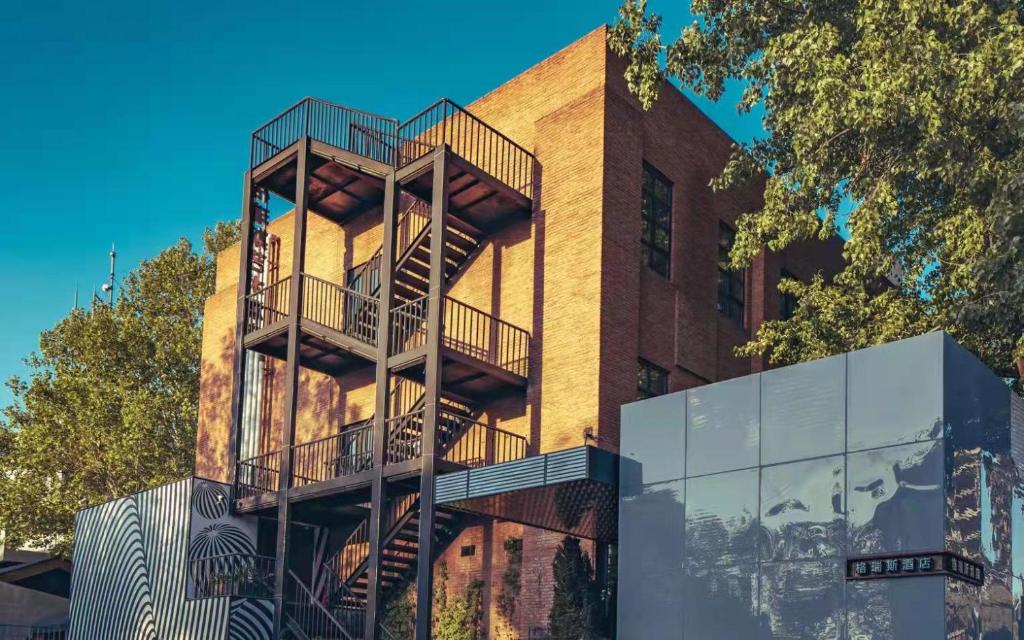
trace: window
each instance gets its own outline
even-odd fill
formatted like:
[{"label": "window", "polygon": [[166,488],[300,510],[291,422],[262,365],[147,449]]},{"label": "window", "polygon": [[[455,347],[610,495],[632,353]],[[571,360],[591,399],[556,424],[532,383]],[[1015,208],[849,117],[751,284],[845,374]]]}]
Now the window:
[{"label": "window", "polygon": [[637,399],[640,400],[652,397],[666,394],[668,391],[668,371],[642,359],[640,359],[638,369],[638,378]]},{"label": "window", "polygon": [[643,263],[666,279],[670,277],[672,203],[672,183],[659,172],[645,162],[643,168],[641,236]]},{"label": "window", "polygon": [[735,242],[735,230],[723,222],[719,223],[718,268],[718,309],[721,314],[744,326],[745,278],[745,270],[731,270],[729,266],[729,254]]},{"label": "window", "polygon": [[[780,319],[787,320],[793,316],[797,307],[797,299],[793,294],[780,292]],[[781,279],[786,279],[797,280],[799,279],[788,271],[783,270],[781,274]]]}]

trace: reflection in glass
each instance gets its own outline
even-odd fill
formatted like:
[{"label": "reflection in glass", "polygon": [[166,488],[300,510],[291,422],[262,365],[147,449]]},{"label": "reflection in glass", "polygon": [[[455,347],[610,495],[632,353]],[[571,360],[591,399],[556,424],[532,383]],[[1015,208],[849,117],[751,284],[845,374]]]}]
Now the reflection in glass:
[{"label": "reflection in glass", "polygon": [[620,501],[619,558],[619,582],[629,588],[620,589],[618,595],[618,638],[665,638],[680,637],[682,624],[683,572],[684,481],[644,486],[642,495],[627,497]]},{"label": "reflection in glass", "polygon": [[757,562],[758,469],[752,469],[690,479],[686,483],[687,502],[685,539],[687,554],[687,565],[693,567],[707,567],[717,565],[731,566]]},{"label": "reflection in glass", "polygon": [[766,640],[837,640],[842,637],[844,581],[840,560],[822,562],[775,563],[762,565],[760,591],[760,609],[766,621],[760,637]]},{"label": "reflection in glass", "polygon": [[942,387],[942,354],[944,334],[936,332],[855,352],[848,354],[848,449],[852,451],[918,441],[941,436],[943,412]]},{"label": "reflection in glass", "polygon": [[846,583],[848,640],[939,640],[946,637],[944,619],[945,578],[941,576],[884,580],[854,581]]},{"label": "reflection in glass", "polygon": [[841,453],[845,447],[846,354],[762,372],[761,454],[762,465]]},{"label": "reflection in glass", "polygon": [[845,476],[843,456],[825,458],[767,467],[762,470],[760,523],[762,532],[761,556],[762,560],[783,560],[834,557],[842,553],[845,546],[844,511]]},{"label": "reflection in glass", "polygon": [[851,555],[919,550],[942,549],[944,542],[944,509],[943,483],[944,471],[943,440],[848,454],[847,484],[849,551]]},{"label": "reflection in glass", "polygon": [[[762,617],[758,611],[757,592],[757,568],[752,564],[737,567],[695,570],[687,574],[685,591],[686,597],[682,603],[685,609],[683,638],[687,640],[722,639],[752,639],[757,637],[758,630],[762,625]],[[645,634],[628,638],[659,638],[659,636]]]},{"label": "reflection in glass", "polygon": [[622,421],[620,450],[622,456],[642,463],[641,475],[644,485],[684,478],[685,447],[686,393],[676,393],[649,399],[643,402],[624,405],[621,411]]},{"label": "reflection in glass", "polygon": [[687,413],[687,477],[757,466],[759,462],[759,375],[751,375],[694,389],[687,391],[688,404]]}]

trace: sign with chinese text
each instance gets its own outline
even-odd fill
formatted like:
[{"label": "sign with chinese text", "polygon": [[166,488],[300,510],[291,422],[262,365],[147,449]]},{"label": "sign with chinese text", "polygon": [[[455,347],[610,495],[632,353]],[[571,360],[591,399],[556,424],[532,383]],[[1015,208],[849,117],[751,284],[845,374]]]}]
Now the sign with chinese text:
[{"label": "sign with chinese text", "polygon": [[861,557],[847,559],[847,580],[859,580],[936,575],[945,575],[957,578],[973,584],[980,585],[984,583],[984,569],[982,565],[948,552],[927,552],[914,554]]}]

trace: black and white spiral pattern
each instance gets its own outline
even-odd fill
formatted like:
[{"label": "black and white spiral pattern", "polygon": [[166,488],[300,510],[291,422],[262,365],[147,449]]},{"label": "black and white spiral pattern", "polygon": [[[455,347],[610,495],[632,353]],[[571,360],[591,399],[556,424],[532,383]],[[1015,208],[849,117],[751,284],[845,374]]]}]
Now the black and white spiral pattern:
[{"label": "black and white spiral pattern", "polygon": [[214,483],[207,481],[195,479],[192,494],[192,502],[193,510],[208,520],[218,520],[227,514],[228,506],[228,498],[226,490]]},{"label": "black and white spiral pattern", "polygon": [[195,559],[232,554],[255,554],[255,547],[248,535],[237,526],[221,522],[217,522],[202,529],[194,536],[189,548],[189,559]]},{"label": "black and white spiral pattern", "polygon": [[272,600],[250,599],[238,599],[232,601],[227,636],[228,640],[271,640],[273,622],[274,606]]}]

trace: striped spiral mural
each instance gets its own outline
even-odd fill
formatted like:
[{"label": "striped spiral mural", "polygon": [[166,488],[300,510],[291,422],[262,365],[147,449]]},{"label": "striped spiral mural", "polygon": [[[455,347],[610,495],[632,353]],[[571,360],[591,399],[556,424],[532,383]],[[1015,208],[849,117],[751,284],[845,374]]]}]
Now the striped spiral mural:
[{"label": "striped spiral mural", "polygon": [[254,553],[256,522],[229,515],[227,487],[206,480],[190,478],[80,511],[76,516],[69,640],[217,640],[228,638],[243,640],[269,640],[273,605],[267,601],[220,598],[188,600],[189,560],[228,553]]}]

